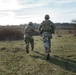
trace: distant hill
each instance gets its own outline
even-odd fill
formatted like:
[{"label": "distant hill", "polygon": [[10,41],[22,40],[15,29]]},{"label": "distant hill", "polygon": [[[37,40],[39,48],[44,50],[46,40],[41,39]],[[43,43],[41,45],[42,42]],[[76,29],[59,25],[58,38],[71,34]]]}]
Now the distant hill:
[{"label": "distant hill", "polygon": [[[57,30],[58,29],[60,28],[61,29],[73,29],[74,28],[73,24],[69,23],[54,23]],[[34,23],[35,28],[37,29],[40,25],[41,24]]]},{"label": "distant hill", "polygon": [[55,23],[55,26],[58,30],[58,28],[65,29],[73,29],[73,24],[69,23]]},{"label": "distant hill", "polygon": [[[75,26],[71,23],[54,23],[57,30],[58,29],[73,29],[74,27]],[[6,26],[6,28],[10,27],[19,29],[23,29],[23,31],[26,25],[27,27],[27,24],[21,24],[19,25],[14,25],[8,26],[10,25],[4,26],[0,26],[0,28],[5,28]],[[34,23],[34,26],[37,30],[38,28],[40,25],[41,24]]]}]

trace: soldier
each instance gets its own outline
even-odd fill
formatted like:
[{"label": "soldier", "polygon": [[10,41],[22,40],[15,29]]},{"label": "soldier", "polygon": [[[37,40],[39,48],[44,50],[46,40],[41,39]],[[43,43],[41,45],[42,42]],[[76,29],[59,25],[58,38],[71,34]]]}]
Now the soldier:
[{"label": "soldier", "polygon": [[35,30],[33,29],[35,29],[32,22],[28,22],[30,23],[25,27],[24,34],[24,39],[26,47],[26,53],[29,53],[29,42],[31,44],[31,48],[32,52],[34,48],[34,43],[33,34]]},{"label": "soldier", "polygon": [[51,44],[51,40],[49,39],[52,39],[52,35],[54,32],[55,28],[54,23],[50,20],[48,19],[50,18],[49,15],[45,15],[44,19],[45,17],[45,19],[41,24],[39,28],[40,33],[42,34],[44,46],[45,47],[46,57],[47,61],[49,59],[51,50],[50,51]]}]

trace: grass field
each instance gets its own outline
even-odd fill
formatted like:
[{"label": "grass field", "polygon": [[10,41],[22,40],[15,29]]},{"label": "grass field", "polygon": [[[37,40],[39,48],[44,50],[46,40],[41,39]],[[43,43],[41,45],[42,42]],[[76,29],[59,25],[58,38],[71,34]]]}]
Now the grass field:
[{"label": "grass field", "polygon": [[50,54],[51,54],[50,60],[47,61],[45,58],[44,46],[43,45],[42,38],[40,36],[36,36],[34,37],[35,41],[35,47],[34,51],[29,50],[31,51],[30,52],[28,55],[25,51],[25,44],[23,40],[19,41],[0,41],[0,75],[76,75],[76,37],[75,37],[71,35],[64,35],[61,37],[57,37],[57,35],[54,35],[52,41],[52,50]]}]

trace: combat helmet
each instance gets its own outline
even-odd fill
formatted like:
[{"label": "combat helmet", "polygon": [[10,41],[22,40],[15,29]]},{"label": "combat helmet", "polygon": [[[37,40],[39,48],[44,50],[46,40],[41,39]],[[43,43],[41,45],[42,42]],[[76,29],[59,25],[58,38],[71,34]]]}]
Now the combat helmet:
[{"label": "combat helmet", "polygon": [[45,17],[43,18],[48,19],[51,17],[48,15],[49,14],[45,15]]},{"label": "combat helmet", "polygon": [[29,25],[33,25],[33,23],[31,22],[29,22]]}]

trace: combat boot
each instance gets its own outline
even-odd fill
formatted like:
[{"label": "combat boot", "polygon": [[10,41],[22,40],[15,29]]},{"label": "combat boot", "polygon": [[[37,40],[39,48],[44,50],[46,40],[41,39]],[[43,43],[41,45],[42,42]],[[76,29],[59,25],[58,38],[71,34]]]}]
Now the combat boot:
[{"label": "combat boot", "polygon": [[32,52],[34,48],[32,48],[31,50]]},{"label": "combat boot", "polygon": [[47,60],[49,60],[50,56],[50,54],[47,54],[46,59]]},{"label": "combat boot", "polygon": [[29,51],[27,47],[26,49],[26,53],[29,53]]}]

